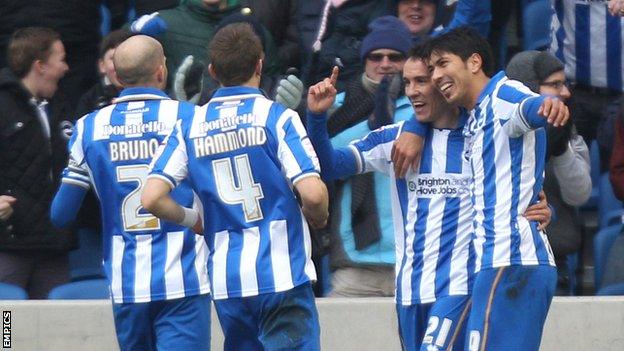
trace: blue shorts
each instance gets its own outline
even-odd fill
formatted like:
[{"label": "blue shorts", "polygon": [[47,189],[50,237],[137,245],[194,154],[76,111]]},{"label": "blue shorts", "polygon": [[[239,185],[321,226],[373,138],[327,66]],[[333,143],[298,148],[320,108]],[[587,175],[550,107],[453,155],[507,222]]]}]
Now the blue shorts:
[{"label": "blue shorts", "polygon": [[404,305],[396,304],[401,343],[403,351],[414,351],[419,350],[423,351],[436,350],[463,350],[465,337],[466,320],[470,309],[470,295],[462,296],[449,296],[438,298],[435,302],[426,304]]},{"label": "blue shorts", "polygon": [[113,304],[113,312],[118,342],[121,351],[130,350],[134,351],[163,350],[210,350],[210,317],[211,313],[210,304],[210,295],[206,294],[177,299],[139,303],[131,303]]},{"label": "blue shorts", "polygon": [[526,351],[539,350],[543,328],[556,286],[557,276],[556,268],[551,266],[536,266],[512,266],[482,270],[477,274],[473,288],[472,307],[469,319],[466,343],[467,350],[474,351],[487,350]]},{"label": "blue shorts", "polygon": [[320,350],[320,329],[313,291],[309,282],[289,290],[277,293],[270,293],[247,297],[222,299],[214,301],[220,324],[225,337],[224,350],[228,351],[279,350],[300,350],[311,351]]}]

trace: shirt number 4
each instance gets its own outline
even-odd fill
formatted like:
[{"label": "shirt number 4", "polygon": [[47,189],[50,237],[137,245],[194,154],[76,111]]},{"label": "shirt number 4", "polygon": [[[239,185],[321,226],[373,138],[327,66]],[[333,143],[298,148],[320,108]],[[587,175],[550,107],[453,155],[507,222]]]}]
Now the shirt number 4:
[{"label": "shirt number 4", "polygon": [[212,165],[217,189],[219,197],[224,203],[232,205],[242,205],[246,223],[263,219],[263,214],[261,209],[259,200],[264,198],[263,190],[259,183],[255,183],[253,177],[248,155],[245,154],[234,157],[234,163],[235,169],[233,170],[230,158],[224,158],[212,161]]}]

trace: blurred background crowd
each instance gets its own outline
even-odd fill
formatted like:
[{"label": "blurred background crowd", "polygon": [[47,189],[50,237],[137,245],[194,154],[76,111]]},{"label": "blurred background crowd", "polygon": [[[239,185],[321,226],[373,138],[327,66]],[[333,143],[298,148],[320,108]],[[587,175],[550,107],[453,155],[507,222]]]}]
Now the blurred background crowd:
[{"label": "blurred background crowd", "polygon": [[[307,87],[327,76],[333,66],[340,66],[339,94],[327,126],[334,145],[342,146],[376,128],[413,117],[413,106],[405,95],[400,74],[411,46],[448,28],[470,25],[487,37],[495,53],[497,69],[505,69],[510,78],[519,80],[537,93],[556,95],[571,108],[573,124],[548,131],[548,163],[544,189],[556,215],[547,232],[559,267],[559,295],[621,294],[624,281],[624,239],[621,234],[624,192],[624,117],[621,100],[624,89],[623,20],[618,1],[530,0],[391,0],[179,0],[4,0],[0,10],[0,220],[0,282],[23,287],[30,298],[46,299],[54,288],[67,283],[102,279],[102,244],[99,209],[93,193],[73,229],[62,231],[52,227],[48,214],[50,202],[58,186],[58,177],[67,160],[66,146],[74,122],[83,115],[111,103],[121,90],[111,58],[117,45],[136,33],[150,35],[162,43],[167,60],[169,96],[201,105],[207,102],[218,85],[207,73],[207,45],[217,29],[233,22],[249,22],[261,39],[265,54],[261,87],[267,96],[303,113]],[[316,296],[393,296],[394,288],[395,247],[387,177],[377,173],[357,176],[330,184],[331,220],[326,229],[313,234],[313,254],[319,277],[316,287]],[[49,41],[43,40],[32,49],[14,38],[17,30],[29,27],[50,28]],[[36,57],[39,63],[27,66]]]}]

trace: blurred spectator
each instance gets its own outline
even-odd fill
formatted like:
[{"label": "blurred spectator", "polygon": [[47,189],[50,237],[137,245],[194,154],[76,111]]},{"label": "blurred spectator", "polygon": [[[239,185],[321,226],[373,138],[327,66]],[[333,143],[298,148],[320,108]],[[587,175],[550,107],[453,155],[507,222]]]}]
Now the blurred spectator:
[{"label": "blurred spectator", "polygon": [[[549,204],[553,206],[556,218],[548,227],[547,233],[559,270],[559,286],[558,293],[561,293],[566,279],[565,261],[566,255],[576,252],[580,249],[582,230],[577,208],[586,202],[590,198],[592,186],[590,174],[590,162],[588,148],[581,136],[577,134],[574,124],[570,121],[565,126],[556,128],[549,125],[547,129],[547,159],[543,190],[546,194]],[[563,63],[553,55],[547,52],[531,51],[524,51],[514,56],[508,65],[506,71],[508,77],[522,82],[534,92],[545,95],[556,96],[564,102],[571,97],[571,93],[567,86]]]},{"label": "blurred spectator", "polygon": [[[231,1],[219,0],[188,0],[183,2],[178,6],[172,9],[159,11],[158,17],[166,23],[166,31],[158,38],[162,43],[167,59],[167,68],[169,72],[168,87],[173,87],[174,75],[187,56],[192,55],[196,64],[206,65],[205,61],[208,44],[222,21],[227,17],[240,12],[240,5],[238,0]],[[263,44],[271,49],[265,51],[264,67],[263,73],[271,75],[278,74],[282,68],[272,39],[266,28],[262,27],[266,33],[263,37],[267,38]],[[176,98],[181,99],[178,95]]]},{"label": "blurred spectator", "polygon": [[317,82],[328,76],[333,66],[338,65],[341,69],[337,89],[343,92],[345,82],[349,81],[359,75],[362,71],[362,64],[359,53],[362,39],[368,32],[368,24],[377,17],[394,14],[396,9],[392,1],[362,0],[329,0],[323,5],[313,1],[307,2],[301,1],[299,11],[300,31],[303,39],[314,38],[312,43],[304,43],[302,56],[308,59],[304,62],[303,75],[303,82],[307,85]]},{"label": "blurred spectator", "polygon": [[[394,231],[389,190],[391,179],[380,173],[370,173],[351,177],[344,182],[336,183],[336,189],[332,193],[330,259],[333,271],[331,296],[392,296],[394,292],[394,266],[395,262]],[[403,94],[401,73],[411,42],[411,35],[404,23],[394,16],[383,16],[370,23],[370,33],[363,39],[359,58],[364,62],[364,72],[347,83],[345,92],[338,95],[335,103],[337,108],[328,121],[328,132],[334,147],[343,147],[353,140],[364,137],[367,133],[382,126],[413,117],[413,110],[409,101]]]},{"label": "blurred spectator", "polygon": [[[174,96],[179,100],[188,101],[195,104],[203,105],[211,98],[213,93],[219,88],[219,83],[207,73],[206,65],[202,61],[203,57],[196,60],[194,56],[188,55],[175,73],[175,77],[173,85]],[[269,32],[264,27],[255,17],[236,12],[222,19],[215,29],[215,32],[229,24],[236,23],[249,23],[257,36],[259,37],[262,44],[264,52],[276,54],[276,50]],[[260,83],[260,89],[266,94],[270,96],[274,96],[276,88],[279,82],[275,66],[270,66],[270,61],[262,61],[268,65],[263,67],[263,72]],[[294,92],[301,95],[302,88]],[[298,106],[293,102],[294,106],[286,106],[294,109]]]},{"label": "blurred spectator", "polygon": [[102,41],[99,48],[99,56],[97,64],[100,76],[100,80],[94,86],[81,96],[75,114],[77,118],[96,110],[111,104],[113,98],[117,97],[122,87],[116,76],[115,69],[113,62],[113,55],[116,47],[132,35],[131,33],[124,29],[119,29],[109,33]]},{"label": "blurred spectator", "polygon": [[613,127],[619,107],[619,97],[624,91],[624,69],[624,57],[621,53],[623,49],[624,37],[624,21],[619,17],[611,15],[608,10],[606,1],[553,0],[554,8],[551,51],[565,64],[565,74],[568,80],[574,84],[574,95],[569,103],[572,115],[579,133],[588,143],[597,138],[601,151],[602,170],[606,169],[613,144]]},{"label": "blurred spectator", "polygon": [[[17,30],[13,35],[8,47],[8,67],[0,71],[0,126],[2,133],[0,140],[0,193],[4,202],[0,225],[0,281],[25,287],[32,299],[44,299],[53,287],[68,281],[68,251],[76,246],[76,239],[72,232],[55,230],[49,219],[50,202],[59,183],[57,178],[67,159],[66,145],[72,128],[71,123],[60,119],[69,117],[72,113],[60,103],[46,101],[55,95],[59,81],[69,69],[65,61],[65,50],[59,34],[50,29],[32,27]],[[12,209],[7,210],[7,201]]]},{"label": "blurred spectator", "polygon": [[418,42],[430,35],[437,34],[444,30],[466,25],[470,25],[480,32],[484,37],[488,33],[490,21],[490,2],[479,0],[456,0],[452,1],[430,0],[397,0],[397,13],[399,18],[408,26],[415,42]]},{"label": "blurred spectator", "polygon": [[8,0],[2,2],[2,10],[0,10],[0,30],[0,47],[0,66],[5,67],[5,52],[10,33],[17,29],[32,26],[37,26],[51,28],[58,32],[65,46],[66,56],[70,69],[59,84],[59,89],[74,109],[81,94],[97,82],[97,72],[95,66],[97,59],[97,47],[100,40],[100,6],[104,3],[111,11],[112,29],[119,28],[126,20],[126,0],[102,0],[80,1],[52,0],[43,1],[37,0]]},{"label": "blurred spectator", "polygon": [[[325,77],[334,65],[338,65],[341,69],[341,74],[339,78],[338,91],[343,90],[345,82],[351,79],[361,71],[361,63],[358,57],[362,39],[366,32],[366,25],[379,16],[390,14],[396,15],[408,26],[412,39],[415,43],[430,35],[434,35],[448,29],[466,25],[472,26],[483,35],[487,35],[490,19],[490,1],[461,0],[454,6],[446,8],[447,1],[435,0],[397,0],[391,1],[333,0],[325,4],[316,28],[316,35],[311,47],[305,47],[304,50],[311,50],[308,54],[309,59],[304,69],[304,82],[315,82]],[[450,23],[447,9],[456,8]],[[300,11],[308,11],[319,6],[313,2],[309,5],[311,9],[301,8]],[[306,20],[307,16],[300,15],[302,20]],[[305,33],[301,33],[305,38],[310,36]],[[304,29],[308,29],[309,25],[304,25]]]},{"label": "blurred spectator", "polygon": [[174,8],[180,4],[181,0],[134,0],[134,5],[135,9],[136,17],[139,17],[143,15],[150,14],[157,11]]},{"label": "blurred spectator", "polygon": [[241,0],[241,6],[249,8],[253,17],[257,18],[270,33],[274,41],[277,48],[277,56],[284,67],[293,67],[300,68],[300,62],[299,41],[296,22],[296,18],[297,0]]}]

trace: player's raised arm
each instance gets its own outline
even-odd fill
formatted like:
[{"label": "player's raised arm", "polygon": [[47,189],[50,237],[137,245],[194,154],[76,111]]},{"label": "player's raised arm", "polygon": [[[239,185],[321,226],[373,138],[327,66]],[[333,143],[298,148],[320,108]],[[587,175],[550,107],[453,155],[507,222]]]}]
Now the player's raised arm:
[{"label": "player's raised arm", "polygon": [[510,137],[517,137],[524,133],[550,124],[556,127],[562,126],[566,124],[569,118],[569,111],[564,102],[555,97],[541,96],[533,96],[525,98],[521,103],[516,112],[505,125],[505,130]]},{"label": "player's raised arm", "polygon": [[327,129],[327,111],[334,103],[337,92],[334,86],[338,75],[338,67],[334,67],[331,77],[327,78],[313,86],[309,90],[307,100],[308,107],[307,120],[308,135],[319,158],[323,180],[332,180],[349,176],[358,173],[358,168],[356,158],[352,151],[348,148],[341,148],[335,149],[331,144]]}]

